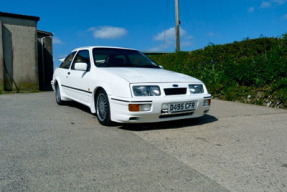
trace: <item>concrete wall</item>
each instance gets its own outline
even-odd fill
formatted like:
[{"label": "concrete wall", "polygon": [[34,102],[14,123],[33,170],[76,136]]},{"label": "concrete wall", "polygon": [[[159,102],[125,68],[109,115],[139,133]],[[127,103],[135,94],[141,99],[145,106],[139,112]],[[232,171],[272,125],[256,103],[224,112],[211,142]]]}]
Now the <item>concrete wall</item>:
[{"label": "concrete wall", "polygon": [[3,47],[2,32],[2,23],[0,19],[0,94],[4,89],[4,62],[3,58],[4,60],[3,53]]},{"label": "concrete wall", "polygon": [[[21,90],[38,90],[39,88],[38,70],[37,39],[37,21],[31,20],[22,19],[5,17],[0,17],[0,19],[2,22],[2,40],[4,61],[6,68],[4,68],[4,89],[7,91],[15,90],[17,86]],[[0,73],[1,71],[1,60],[0,62]],[[1,50],[0,52],[0,61],[1,59]],[[1,81],[1,74],[0,79]]]}]

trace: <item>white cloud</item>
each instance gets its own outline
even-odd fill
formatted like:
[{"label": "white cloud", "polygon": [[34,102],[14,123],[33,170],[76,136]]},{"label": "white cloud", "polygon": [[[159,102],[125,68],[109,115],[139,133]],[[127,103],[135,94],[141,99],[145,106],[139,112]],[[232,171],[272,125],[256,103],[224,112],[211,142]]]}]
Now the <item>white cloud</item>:
[{"label": "white cloud", "polygon": [[286,3],[286,0],[273,0],[273,2],[279,4],[280,5],[284,5],[282,4]]},{"label": "white cloud", "polygon": [[212,37],[216,35],[215,34],[214,32],[210,32],[209,31],[208,36]]},{"label": "white cloud", "polygon": [[[160,33],[154,37],[154,40],[159,41],[170,41],[175,39],[175,27],[171,27],[173,28],[170,28]],[[180,29],[180,36],[184,36],[186,33],[186,31],[181,28]]]},{"label": "white cloud", "polygon": [[250,7],[248,10],[248,12],[251,12],[249,13],[254,12],[255,8],[254,7]]},{"label": "white cloud", "polygon": [[261,6],[261,8],[266,8],[277,5],[282,5],[286,3],[287,1],[287,0],[271,0],[267,1],[262,1]]},{"label": "white cloud", "polygon": [[193,39],[193,37],[194,36],[190,35],[185,38],[187,39]]},{"label": "white cloud", "polygon": [[[175,46],[175,42],[167,44],[161,44],[146,51],[151,52],[161,52],[172,46]],[[192,45],[192,42],[188,41],[183,41],[180,43],[181,47],[187,47]],[[175,51],[175,48],[174,49]]]},{"label": "white cloud", "polygon": [[167,47],[168,49],[168,46],[164,44],[162,44],[156,47],[151,48],[148,50],[146,51],[151,52],[159,52],[164,51]]},{"label": "white cloud", "polygon": [[263,1],[261,4],[261,8],[266,8],[271,7],[271,3],[269,2]]},{"label": "white cloud", "polygon": [[54,38],[53,36],[53,44],[63,44],[63,43],[60,38],[59,38],[55,36]]},{"label": "white cloud", "polygon": [[282,19],[287,20],[287,14],[285,14],[282,18]]},{"label": "white cloud", "polygon": [[[152,52],[156,52],[163,51],[173,46],[175,47],[175,38],[176,40],[175,33],[175,27],[171,27],[173,28],[170,28],[157,34],[153,39],[156,41],[162,41],[163,43],[159,45],[148,50],[148,51]],[[188,35],[186,31],[184,29],[180,28],[181,43],[181,47],[186,47],[191,45],[193,44],[189,41],[194,38],[193,37],[192,35]]]},{"label": "white cloud", "polygon": [[155,48],[151,48],[146,51],[147,52],[158,52],[163,51],[159,48],[161,47],[153,47]]},{"label": "white cloud", "polygon": [[99,39],[117,39],[122,37],[126,35],[129,32],[126,29],[118,27],[108,26],[101,26],[99,27],[94,27],[89,29],[89,31],[92,31],[93,33],[94,38]]},{"label": "white cloud", "polygon": [[182,48],[183,47],[187,47],[193,44],[189,41],[184,41],[182,42],[181,43]]},{"label": "white cloud", "polygon": [[67,55],[61,54],[62,55],[58,55],[56,56],[57,60],[61,59],[66,58]]}]

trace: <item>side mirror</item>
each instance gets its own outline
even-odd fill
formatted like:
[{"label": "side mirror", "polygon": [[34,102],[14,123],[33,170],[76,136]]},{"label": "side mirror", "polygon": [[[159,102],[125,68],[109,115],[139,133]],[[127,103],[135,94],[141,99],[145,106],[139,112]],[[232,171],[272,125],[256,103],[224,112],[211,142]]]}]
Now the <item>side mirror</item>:
[{"label": "side mirror", "polygon": [[74,69],[76,70],[83,71],[87,71],[88,67],[87,63],[79,62],[77,63],[75,63]]}]

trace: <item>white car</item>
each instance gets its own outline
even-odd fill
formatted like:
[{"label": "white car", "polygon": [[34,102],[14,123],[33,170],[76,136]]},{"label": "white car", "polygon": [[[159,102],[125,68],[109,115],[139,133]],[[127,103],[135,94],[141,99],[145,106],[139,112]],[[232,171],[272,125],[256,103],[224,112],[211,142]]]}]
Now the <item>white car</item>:
[{"label": "white car", "polygon": [[123,48],[109,47],[84,47],[73,50],[65,59],[59,67],[54,72],[51,83],[55,93],[57,104],[63,104],[64,101],[73,100],[89,107],[92,113],[97,114],[98,121],[103,125],[109,125],[113,122],[126,123],[138,123],[157,122],[193,118],[201,117],[209,111],[211,100],[211,96],[208,92],[203,82],[195,78],[182,74],[163,69],[142,53],[136,50]]}]

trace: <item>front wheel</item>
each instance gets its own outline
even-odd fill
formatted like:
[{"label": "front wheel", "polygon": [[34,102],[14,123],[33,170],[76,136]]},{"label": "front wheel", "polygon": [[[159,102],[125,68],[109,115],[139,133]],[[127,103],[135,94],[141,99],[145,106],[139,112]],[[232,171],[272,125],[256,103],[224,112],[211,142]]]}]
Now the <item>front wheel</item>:
[{"label": "front wheel", "polygon": [[56,84],[55,87],[55,96],[57,104],[62,105],[64,104],[64,102],[61,98],[61,94],[60,89],[58,84]]},{"label": "front wheel", "polygon": [[100,123],[100,124],[105,125],[107,126],[112,124],[112,122],[110,118],[110,107],[108,97],[106,93],[102,88],[97,94],[96,99],[96,105],[97,117]]}]

